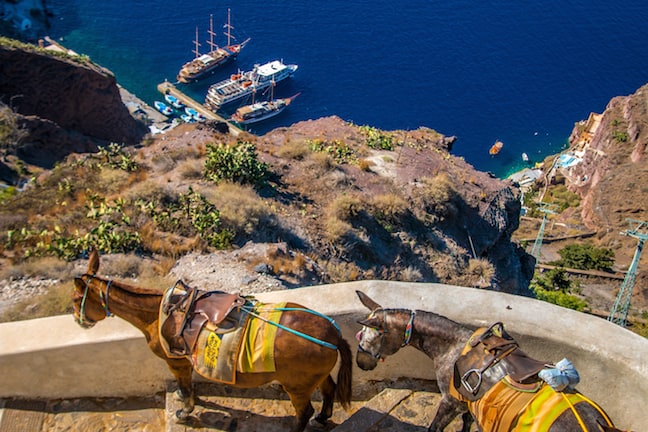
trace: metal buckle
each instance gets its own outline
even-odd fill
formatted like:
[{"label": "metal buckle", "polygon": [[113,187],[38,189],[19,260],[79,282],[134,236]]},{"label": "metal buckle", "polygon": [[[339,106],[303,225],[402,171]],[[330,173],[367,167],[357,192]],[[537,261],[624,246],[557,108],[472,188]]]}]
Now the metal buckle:
[{"label": "metal buckle", "polygon": [[[483,372],[478,369],[474,368],[464,373],[461,378],[461,382],[465,389],[469,391],[471,394],[476,395],[482,382],[482,376]],[[477,376],[477,384],[473,387],[468,381],[472,373]]]}]

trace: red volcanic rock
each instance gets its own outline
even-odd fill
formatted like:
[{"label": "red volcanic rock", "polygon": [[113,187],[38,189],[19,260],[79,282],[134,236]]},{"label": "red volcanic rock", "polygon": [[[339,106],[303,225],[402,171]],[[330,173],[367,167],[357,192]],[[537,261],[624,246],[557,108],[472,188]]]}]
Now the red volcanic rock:
[{"label": "red volcanic rock", "polygon": [[[69,152],[89,148],[87,142],[115,142],[130,145],[139,143],[147,130],[146,126],[133,118],[122,101],[115,78],[110,72],[93,64],[88,60],[61,55],[53,55],[43,50],[0,45],[0,100],[19,114],[26,117],[22,122],[30,127],[33,143],[40,148],[52,145],[52,153],[57,153],[70,145]],[[42,119],[42,131],[38,130],[38,119]]]}]

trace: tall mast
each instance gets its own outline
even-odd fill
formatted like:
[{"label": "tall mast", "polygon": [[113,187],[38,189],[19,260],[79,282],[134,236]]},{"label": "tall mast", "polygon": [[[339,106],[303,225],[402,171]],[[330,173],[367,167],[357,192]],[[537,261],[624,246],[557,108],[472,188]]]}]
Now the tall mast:
[{"label": "tall mast", "polygon": [[227,46],[230,46],[231,44],[231,40],[233,37],[231,34],[231,29],[233,29],[232,25],[231,27],[230,14],[230,10],[228,7],[228,16],[227,23],[225,26],[225,27],[227,31],[224,33],[227,37]]},{"label": "tall mast", "polygon": [[200,45],[198,37],[198,28],[196,25],[196,34],[194,42],[195,44],[195,48],[193,52],[195,53],[197,59],[200,55],[200,53],[199,49]]},{"label": "tall mast", "polygon": [[210,47],[210,51],[213,51],[218,48],[217,44],[215,43],[214,42],[214,38],[215,34],[213,30],[213,16],[214,15],[210,14],[210,27],[208,33],[210,37],[208,43]]}]

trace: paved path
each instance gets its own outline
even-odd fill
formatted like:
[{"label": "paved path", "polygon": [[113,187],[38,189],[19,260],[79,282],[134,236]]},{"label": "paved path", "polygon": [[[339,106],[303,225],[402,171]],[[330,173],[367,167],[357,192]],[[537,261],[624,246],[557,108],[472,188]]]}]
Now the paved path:
[{"label": "paved path", "polygon": [[[0,401],[0,432],[71,432],[75,431],[150,432],[164,431],[169,432],[283,432],[290,429],[294,411],[284,392],[276,385],[254,390],[243,390],[222,386],[199,385],[197,387],[197,405],[188,422],[181,426],[175,421],[174,412],[181,407],[172,391],[147,399],[135,399],[129,400],[116,398],[90,399],[80,399],[44,402],[34,401]],[[418,383],[409,388],[385,388],[368,400],[353,400],[349,411],[344,410],[336,402],[333,416],[324,429],[309,425],[306,432],[425,432],[435,413],[440,397],[438,393],[427,391]],[[316,393],[313,399],[316,411],[320,410],[321,404]],[[460,422],[455,420],[449,430],[460,430]],[[255,399],[250,398],[250,392],[254,392]],[[207,391],[209,395],[200,394]]]}]

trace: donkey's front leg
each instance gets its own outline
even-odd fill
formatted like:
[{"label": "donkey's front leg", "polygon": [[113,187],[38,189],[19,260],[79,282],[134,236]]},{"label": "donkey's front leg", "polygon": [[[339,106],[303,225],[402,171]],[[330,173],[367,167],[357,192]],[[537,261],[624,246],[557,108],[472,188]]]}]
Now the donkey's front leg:
[{"label": "donkey's front leg", "polygon": [[[459,401],[451,397],[447,394],[443,394],[436,414],[431,424],[428,429],[428,432],[443,432],[450,422],[460,414],[466,412],[465,403]],[[463,415],[464,424],[461,432],[466,432],[470,430],[471,422],[466,425],[466,417]]]},{"label": "donkey's front leg", "polygon": [[181,399],[184,405],[182,409],[176,412],[176,417],[180,420],[186,419],[193,410],[195,406],[193,386],[192,383],[192,375],[193,369],[191,363],[185,359],[168,359],[167,362],[169,368],[173,374],[178,385],[178,389],[176,393]]}]

